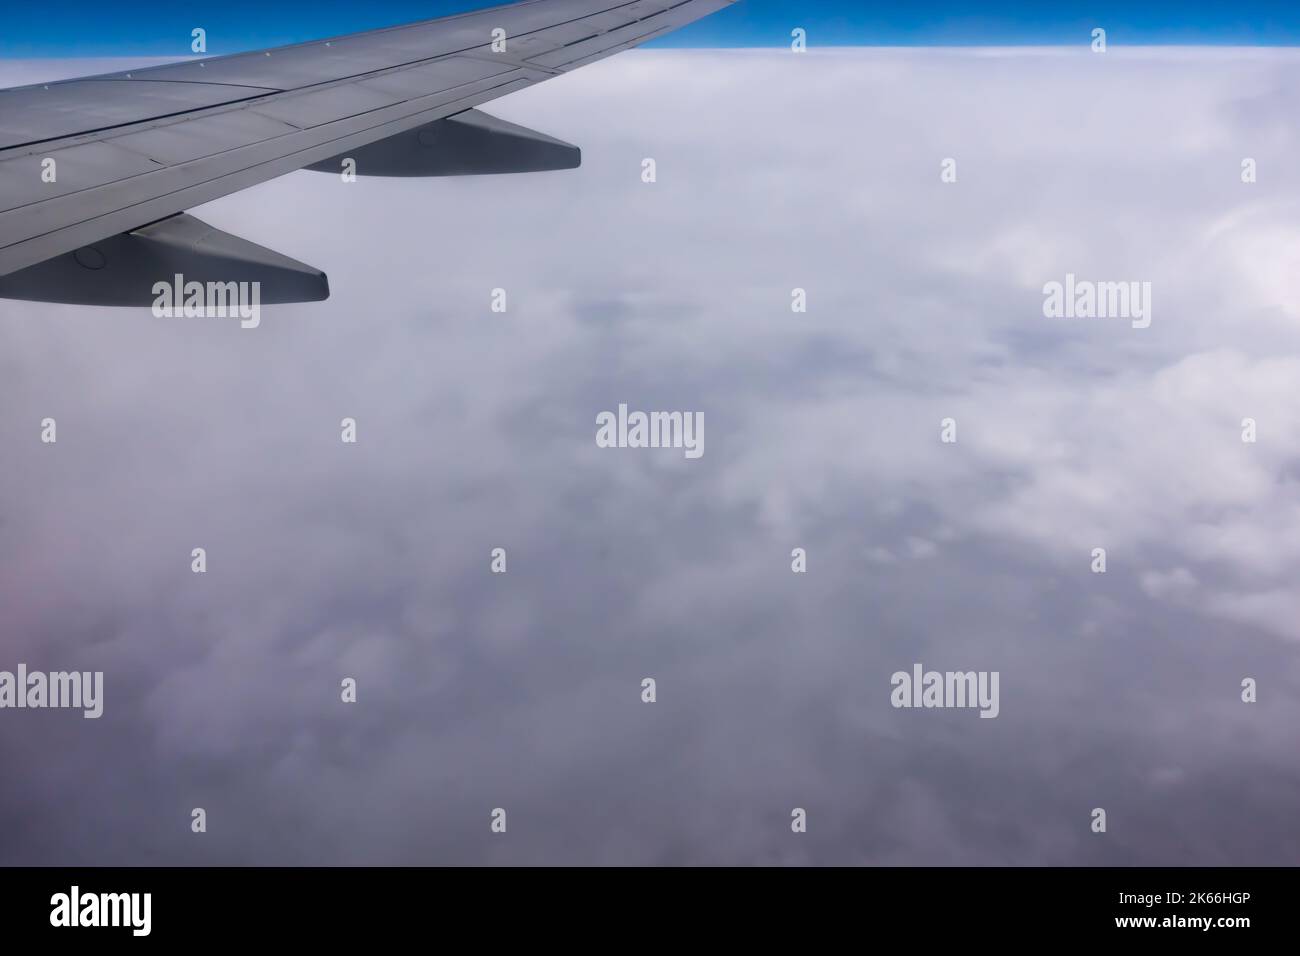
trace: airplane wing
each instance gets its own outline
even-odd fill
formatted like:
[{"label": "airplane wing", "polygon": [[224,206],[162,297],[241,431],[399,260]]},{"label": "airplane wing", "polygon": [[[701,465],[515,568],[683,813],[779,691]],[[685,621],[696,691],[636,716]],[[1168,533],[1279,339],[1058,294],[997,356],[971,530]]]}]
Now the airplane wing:
[{"label": "airplane wing", "polygon": [[344,172],[348,161],[357,175],[458,175],[572,168],[581,162],[576,147],[479,112],[478,105],[637,45],[730,5],[733,0],[525,0],[471,13],[296,45],[0,91],[0,297],[91,304],[149,304],[153,282],[180,273],[197,280],[261,280],[263,302],[316,300],[328,296],[328,284],[320,271],[210,227],[185,213],[186,209],[301,168]]}]

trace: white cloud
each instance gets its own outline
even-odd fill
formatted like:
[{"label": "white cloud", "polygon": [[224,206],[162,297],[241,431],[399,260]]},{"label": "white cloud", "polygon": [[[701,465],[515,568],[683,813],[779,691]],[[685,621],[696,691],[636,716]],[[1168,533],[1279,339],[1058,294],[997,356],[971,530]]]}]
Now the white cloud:
[{"label": "white cloud", "polygon": [[[757,798],[783,808],[797,784],[845,802],[809,858],[922,862],[1077,862],[1095,858],[1054,796],[1017,785],[1027,765],[1088,770],[1128,794],[1128,768],[1175,767],[1181,795],[1240,758],[1259,776],[1293,762],[1294,706],[1279,701],[1259,725],[1235,701],[1237,645],[1267,662],[1283,652],[1268,635],[1297,638],[1300,329],[1297,314],[1293,98],[1300,56],[1279,52],[1113,50],[1104,57],[1047,51],[652,52],[624,55],[489,105],[491,112],[582,145],[583,170],[542,176],[356,182],[300,172],[194,210],[202,219],[327,270],[335,296],[325,304],[267,309],[260,330],[123,311],[0,303],[0,441],[11,453],[0,516],[0,596],[15,653],[97,656],[140,672],[118,733],[157,764],[150,800],[190,799],[176,762],[253,814],[222,860],[313,861],[485,859],[455,822],[412,835],[404,828],[435,792],[472,821],[486,793],[514,792],[547,823],[512,845],[523,861],[598,859],[616,839],[622,861],[775,858]],[[920,656],[935,666],[1003,667],[1005,704],[995,732],[896,721],[885,701],[888,673]],[[595,413],[621,403],[705,412],[708,451],[697,463],[594,448]],[[1041,286],[1066,274],[1154,283],[1153,324],[1043,318]],[[1161,648],[1185,682],[1135,690],[1106,653],[1191,627],[1194,639]],[[1116,861],[1194,862],[1197,841],[1157,834]],[[596,794],[636,819],[610,837],[565,814]],[[664,678],[653,724],[622,696],[650,671]],[[361,677],[359,720],[330,711],[342,667]],[[1024,857],[983,824],[1011,802]],[[500,544],[511,552],[505,581],[487,578],[487,554]],[[60,418],[58,448],[34,445],[35,421]],[[345,414],[359,419],[360,444],[341,447],[336,426]],[[25,790],[69,801],[54,770]],[[744,805],[745,840],[723,835],[728,808]],[[936,753],[989,787],[953,786]],[[188,575],[188,552],[208,547],[208,577]],[[1260,159],[1260,182],[1239,182],[1242,155]],[[1104,583],[1087,569],[1096,546],[1110,554]],[[809,548],[809,574],[789,573],[793,546]],[[809,313],[790,312],[791,288],[808,289]],[[509,290],[509,313],[488,310],[494,287]],[[643,157],[658,159],[659,183],[640,182]],[[958,159],[958,183],[940,182],[942,158]],[[958,420],[958,443],[939,441],[943,418]],[[1257,419],[1259,441],[1241,442],[1241,418]],[[320,849],[276,834],[327,834]],[[188,859],[157,836],[160,859]]]}]

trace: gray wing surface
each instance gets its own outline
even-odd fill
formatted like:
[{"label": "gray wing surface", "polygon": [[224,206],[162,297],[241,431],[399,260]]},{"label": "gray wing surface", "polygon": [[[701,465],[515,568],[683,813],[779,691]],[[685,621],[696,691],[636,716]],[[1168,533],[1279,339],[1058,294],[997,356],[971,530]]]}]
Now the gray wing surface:
[{"label": "gray wing surface", "polygon": [[[160,238],[159,223],[198,205],[304,167],[339,171],[338,158],[354,155],[359,175],[455,175],[569,168],[577,164],[577,148],[476,111],[478,105],[650,40],[725,7],[736,0],[526,0],[467,14],[279,48],[0,91],[0,296],[118,304],[134,300],[139,274],[131,251]],[[201,245],[185,246],[194,229],[179,222],[170,253],[194,272],[212,268]]]}]

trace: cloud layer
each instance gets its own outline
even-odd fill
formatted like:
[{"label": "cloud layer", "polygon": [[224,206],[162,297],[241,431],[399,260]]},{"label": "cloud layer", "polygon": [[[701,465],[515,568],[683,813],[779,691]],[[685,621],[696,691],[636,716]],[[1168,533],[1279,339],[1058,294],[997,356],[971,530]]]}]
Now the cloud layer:
[{"label": "cloud layer", "polygon": [[[326,304],[269,308],[255,331],[228,319],[155,319],[146,312],[0,303],[0,666],[105,671],[105,715],[1,710],[0,863],[471,863],[1298,864],[1300,565],[1300,183],[1294,115],[1300,56],[1272,50],[1112,50],[1012,50],[628,53],[491,105],[489,111],[583,146],[582,170],[536,176],[357,182],[300,172],[195,210],[199,218],[327,270],[334,294]],[[892,709],[889,676],[919,661],[936,669],[1001,671],[1001,715]],[[618,406],[704,412],[706,455],[596,448],[595,415]],[[1042,285],[1065,276],[1152,282],[1152,322],[1043,318]],[[37,67],[8,64],[0,80],[35,81]],[[508,549],[508,574],[488,572],[493,547]],[[58,444],[39,443],[42,418],[58,419]],[[358,420],[358,444],[339,442],[341,418]],[[489,833],[492,808],[508,809],[508,833]],[[808,809],[808,833],[790,833],[791,808]],[[1091,808],[1107,808],[1108,833],[1089,832]],[[208,833],[190,833],[190,808],[207,809]],[[339,702],[342,677],[357,678],[357,704]],[[1259,703],[1241,703],[1242,678],[1259,680]],[[207,549],[209,572],[190,573],[191,548]],[[641,678],[657,679],[658,702],[641,703]],[[790,573],[794,547],[808,550],[808,573]],[[808,313],[791,312],[793,288],[807,289]],[[958,442],[939,441],[942,419],[956,419]],[[1257,160],[1258,183],[1240,181],[1244,157]],[[508,312],[490,311],[492,289],[507,290]],[[1258,442],[1242,443],[1242,419],[1257,421]],[[956,160],[957,183],[940,182],[943,159]],[[658,182],[640,180],[645,157],[657,160]],[[1107,549],[1107,573],[1090,571],[1096,547]]]}]

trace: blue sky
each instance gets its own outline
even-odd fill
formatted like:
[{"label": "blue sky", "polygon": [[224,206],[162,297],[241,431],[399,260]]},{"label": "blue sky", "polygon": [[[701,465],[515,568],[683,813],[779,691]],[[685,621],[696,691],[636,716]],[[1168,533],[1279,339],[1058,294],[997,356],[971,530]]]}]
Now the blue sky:
[{"label": "blue sky", "polygon": [[[934,0],[926,3],[874,2],[829,0],[798,4],[789,0],[748,0],[661,41],[662,46],[771,46],[785,43],[793,26],[805,27],[812,43],[845,45],[1018,44],[1061,44],[1082,42],[1094,26],[1105,26],[1113,43],[1293,45],[1300,42],[1300,4],[1292,0],[1260,0],[1252,3],[1158,0],[1053,3],[1022,0]],[[197,25],[208,29],[210,52],[215,54],[294,42],[439,16],[493,4],[464,0],[393,0],[361,5],[352,0],[287,0],[271,3],[248,0],[207,0],[184,4],[155,0],[108,4],[86,0],[66,0],[53,16],[44,4],[10,4],[0,40],[0,56],[164,55],[189,53],[189,31]]]}]

